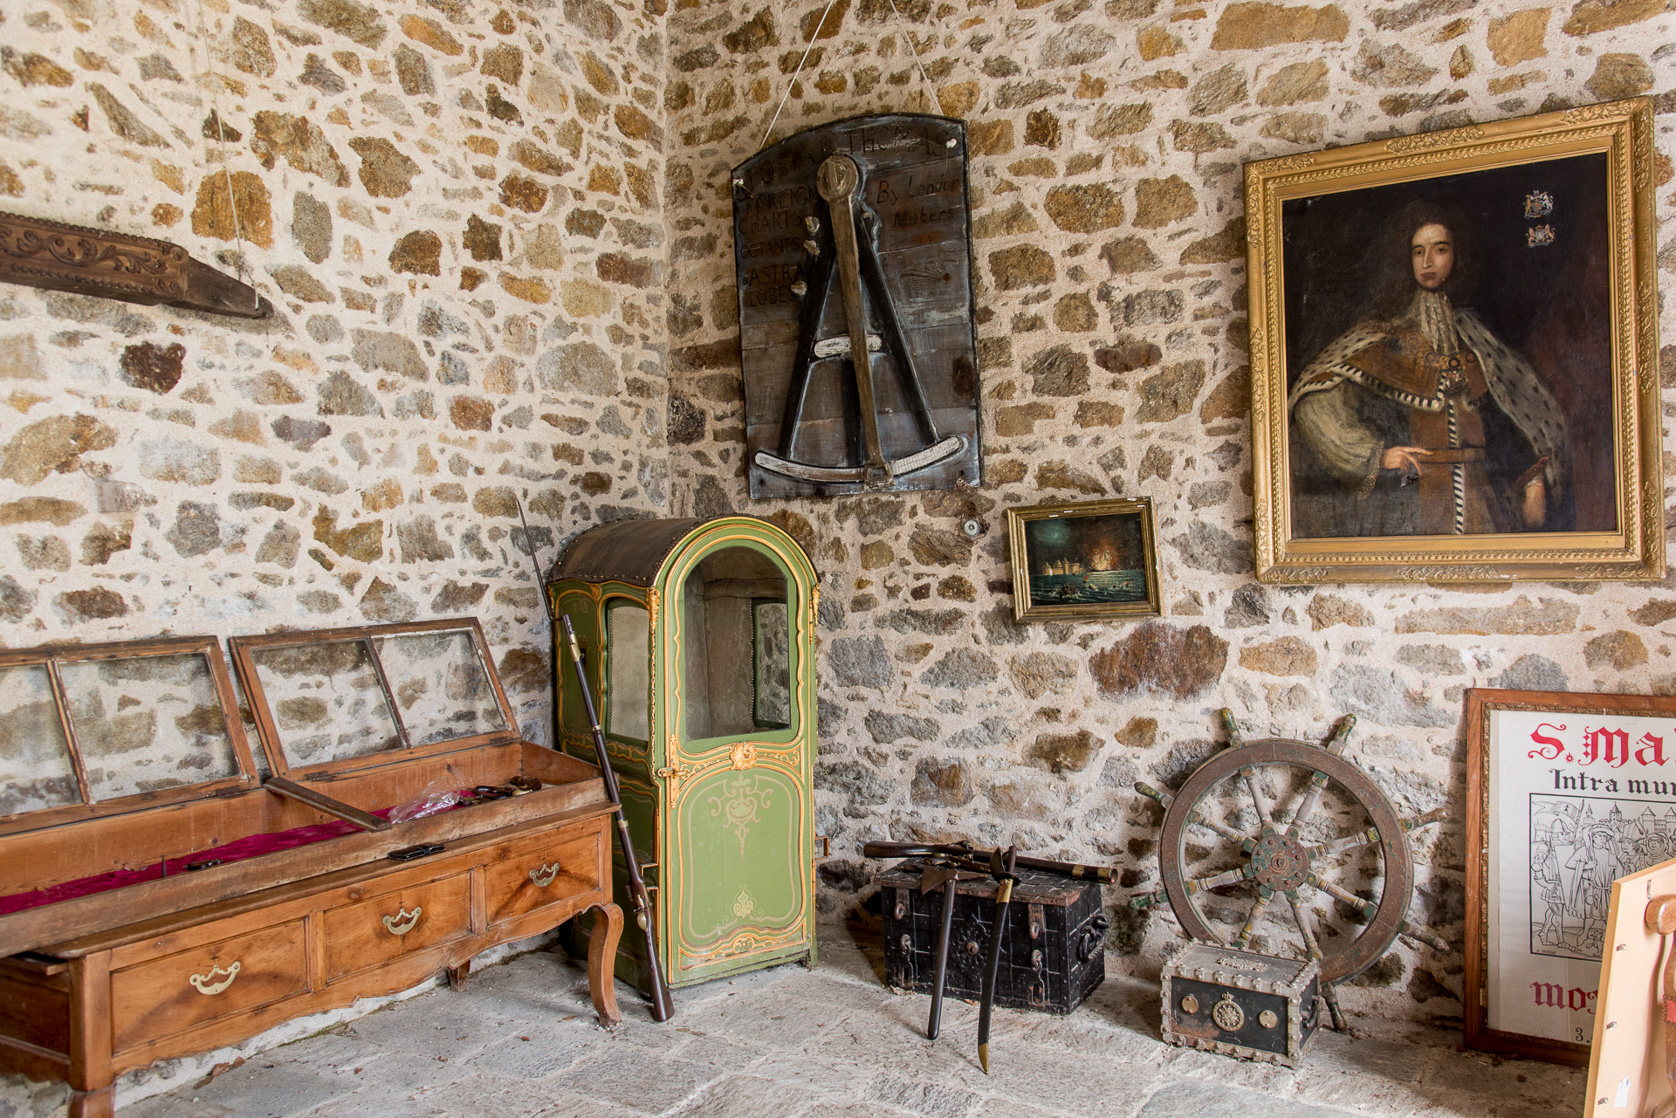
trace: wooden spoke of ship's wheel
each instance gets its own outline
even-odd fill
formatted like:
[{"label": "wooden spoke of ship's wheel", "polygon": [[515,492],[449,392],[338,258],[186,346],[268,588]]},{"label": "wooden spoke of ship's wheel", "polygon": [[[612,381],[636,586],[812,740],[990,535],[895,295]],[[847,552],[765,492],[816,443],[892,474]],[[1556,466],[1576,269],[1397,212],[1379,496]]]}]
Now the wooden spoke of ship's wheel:
[{"label": "wooden spoke of ship's wheel", "polygon": [[[1235,829],[1217,821],[1208,818],[1195,811],[1190,815],[1188,822],[1208,829],[1223,838],[1237,845],[1241,845],[1251,840]],[[1168,811],[1174,801],[1173,796],[1146,782],[1136,782],[1134,788],[1143,795],[1153,800]]]},{"label": "wooden spoke of ship's wheel", "polygon": [[1313,775],[1301,801],[1286,827],[1286,832],[1289,837],[1296,838],[1302,827],[1313,814],[1328,783],[1328,777],[1318,770]]},{"label": "wooden spoke of ship's wheel", "polygon": [[1298,897],[1295,890],[1287,894],[1294,920],[1304,943],[1308,957],[1318,960],[1322,958],[1321,948],[1313,929],[1310,911],[1304,906]]},{"label": "wooden spoke of ship's wheel", "polygon": [[1261,887],[1257,898],[1240,933],[1236,938],[1234,945],[1241,949],[1248,949],[1257,924],[1273,898],[1274,892],[1266,887]]},{"label": "wooden spoke of ship's wheel", "polygon": [[[1306,848],[1312,860],[1320,857],[1333,855],[1378,841],[1378,831],[1372,827],[1350,835]],[[1447,809],[1441,807],[1414,819],[1400,821],[1405,832],[1412,832],[1418,828],[1440,822],[1447,816]]]},{"label": "wooden spoke of ship's wheel", "polygon": [[1431,947],[1435,950],[1445,952],[1451,950],[1450,944],[1441,937],[1417,928],[1405,919],[1399,927],[1399,935]]},{"label": "wooden spoke of ship's wheel", "polygon": [[[1303,800],[1287,825],[1287,836],[1296,840],[1301,830],[1312,816],[1329,781],[1329,775],[1318,768],[1313,774]],[[1355,723],[1354,716],[1348,716],[1340,722],[1328,740],[1320,749],[1328,755],[1337,757],[1344,746]]]},{"label": "wooden spoke of ship's wheel", "polygon": [[1206,818],[1196,812],[1188,821],[1193,824],[1205,827],[1225,839],[1237,845],[1241,845],[1252,840],[1234,828],[1222,823]]},{"label": "wooden spoke of ship's wheel", "polygon": [[1270,808],[1264,803],[1258,787],[1256,779],[1251,768],[1242,769],[1240,776],[1256,811],[1260,828],[1270,826],[1273,819]]},{"label": "wooden spoke of ship's wheel", "polygon": [[[1378,903],[1351,892],[1312,873],[1308,878],[1309,884],[1352,907],[1371,920],[1379,915],[1380,907]],[[1399,931],[1407,920],[1398,920]]]},{"label": "wooden spoke of ship's wheel", "polygon": [[1249,867],[1242,867],[1211,876],[1188,881],[1185,886],[1190,894],[1213,889],[1248,880],[1250,876]]}]

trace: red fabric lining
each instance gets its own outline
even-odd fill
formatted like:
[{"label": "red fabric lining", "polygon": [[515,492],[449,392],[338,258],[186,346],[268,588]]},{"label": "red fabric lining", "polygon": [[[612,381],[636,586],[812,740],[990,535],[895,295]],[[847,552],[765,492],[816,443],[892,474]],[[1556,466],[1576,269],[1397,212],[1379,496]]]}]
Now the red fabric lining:
[{"label": "red fabric lining", "polygon": [[[333,821],[328,823],[309,825],[280,832],[255,834],[221,845],[166,860],[167,874],[160,863],[141,868],[113,870],[43,888],[0,897],[0,916],[144,882],[187,873],[186,865],[216,859],[228,863],[312,844],[356,832],[359,828],[345,821]],[[442,810],[454,810],[472,803],[470,790],[461,790],[466,799]],[[386,818],[397,808],[389,807],[371,813]]]}]

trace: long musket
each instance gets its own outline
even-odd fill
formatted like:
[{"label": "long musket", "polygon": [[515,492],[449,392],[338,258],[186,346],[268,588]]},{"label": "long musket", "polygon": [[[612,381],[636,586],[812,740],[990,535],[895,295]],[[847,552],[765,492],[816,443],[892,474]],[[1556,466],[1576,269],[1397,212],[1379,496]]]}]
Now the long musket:
[{"label": "long musket", "polygon": [[[871,858],[889,858],[945,855],[987,862],[993,852],[988,849],[975,847],[965,840],[954,843],[944,844],[930,844],[898,842],[871,842],[864,845],[863,856]],[[1017,866],[1065,875],[1075,879],[1093,880],[1102,884],[1113,884],[1116,870],[1112,867],[1073,863],[1050,859],[1019,855],[1015,858]]]},{"label": "long musket", "polygon": [[[654,1021],[663,1022],[673,1017],[674,1011],[670,990],[664,978],[655,933],[652,927],[650,901],[622,808],[619,789],[591,693],[587,683],[579,644],[568,616],[558,618],[552,599],[543,592],[539,565],[522,504],[518,500],[517,505],[538,592],[542,594],[550,626],[561,621],[576,674],[604,785],[615,810],[616,829],[623,854],[637,923],[644,933],[651,981],[651,1010]],[[555,702],[555,749],[558,741],[558,710]]]},{"label": "long musket", "polygon": [[650,901],[622,807],[617,781],[608,756],[606,742],[586,679],[580,645],[567,614],[560,619],[576,675],[603,781],[610,799],[616,807],[615,818],[618,837],[623,854],[630,894],[635,908],[635,918],[644,935],[651,981],[651,1010],[654,1021],[665,1022],[673,1016],[674,1010],[670,991],[664,977],[655,932],[652,926]]}]

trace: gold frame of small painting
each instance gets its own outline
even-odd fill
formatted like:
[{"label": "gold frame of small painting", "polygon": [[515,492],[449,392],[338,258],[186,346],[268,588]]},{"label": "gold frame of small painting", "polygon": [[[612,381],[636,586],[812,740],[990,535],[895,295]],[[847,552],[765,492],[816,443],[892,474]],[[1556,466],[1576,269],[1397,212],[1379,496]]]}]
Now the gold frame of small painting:
[{"label": "gold frame of small painting", "polygon": [[1255,561],[1258,580],[1269,583],[1655,579],[1665,572],[1665,532],[1658,361],[1652,103],[1639,98],[1251,162],[1245,166],[1250,325]]},{"label": "gold frame of small painting", "polygon": [[1151,498],[1037,505],[1006,510],[1015,618],[1020,621],[1161,616],[1161,594]]}]

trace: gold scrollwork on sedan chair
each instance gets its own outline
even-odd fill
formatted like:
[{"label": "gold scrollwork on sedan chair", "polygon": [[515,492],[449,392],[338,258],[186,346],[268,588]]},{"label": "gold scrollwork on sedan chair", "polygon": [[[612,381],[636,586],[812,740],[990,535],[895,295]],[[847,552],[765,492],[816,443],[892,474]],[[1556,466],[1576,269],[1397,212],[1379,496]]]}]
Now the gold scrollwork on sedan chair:
[{"label": "gold scrollwork on sedan chair", "polygon": [[757,780],[745,775],[727,780],[723,790],[717,792],[711,799],[711,817],[722,817],[723,825],[736,831],[742,858],[745,854],[749,825],[762,821],[758,811],[767,808],[773,793],[772,787],[761,787]]}]

